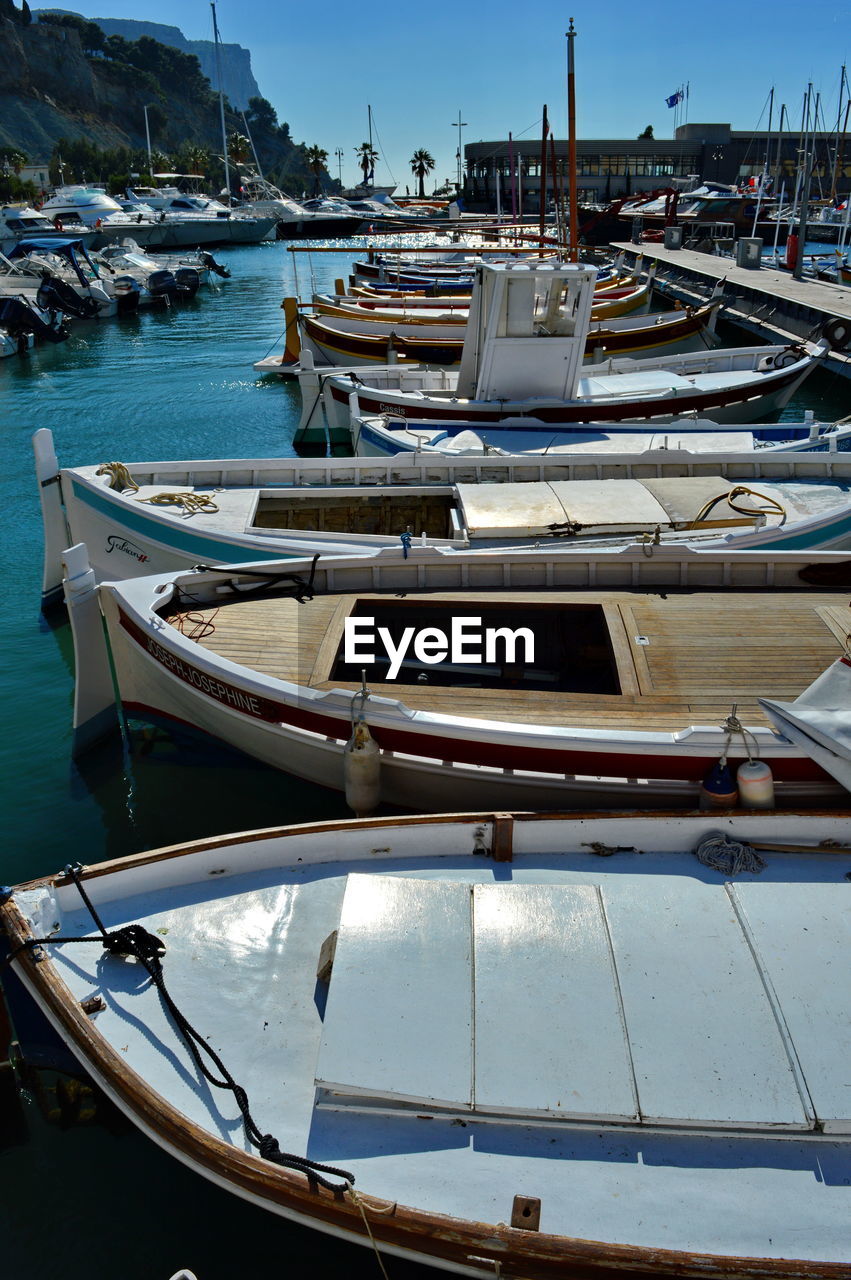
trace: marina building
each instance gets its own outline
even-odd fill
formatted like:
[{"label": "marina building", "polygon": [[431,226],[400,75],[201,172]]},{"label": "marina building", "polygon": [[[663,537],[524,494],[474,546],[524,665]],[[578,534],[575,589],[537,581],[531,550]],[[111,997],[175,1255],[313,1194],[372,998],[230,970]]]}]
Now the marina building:
[{"label": "marina building", "polygon": [[[584,203],[605,203],[618,197],[667,186],[685,189],[701,180],[741,186],[765,171],[778,174],[778,138],[776,133],[735,131],[725,123],[688,123],[677,128],[673,138],[589,139],[576,142],[578,197]],[[472,211],[511,211],[513,199],[518,212],[538,212],[540,205],[542,162],[541,139],[467,143],[464,148],[465,170],[463,191],[466,207]],[[837,186],[846,195],[851,181],[851,146],[835,133],[816,133],[812,197],[829,198]],[[798,133],[785,133],[779,142],[780,151],[778,191],[785,181],[788,192],[794,185],[801,143]],[[568,141],[555,140],[555,181],[552,172],[552,152],[548,145],[546,159],[548,198],[552,200],[555,188],[567,190]]]}]

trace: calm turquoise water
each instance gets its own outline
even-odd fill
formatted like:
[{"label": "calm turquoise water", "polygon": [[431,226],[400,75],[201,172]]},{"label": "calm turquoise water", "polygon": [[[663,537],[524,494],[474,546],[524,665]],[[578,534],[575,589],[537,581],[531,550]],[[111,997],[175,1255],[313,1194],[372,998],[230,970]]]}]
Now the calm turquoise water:
[{"label": "calm turquoise water", "polygon": [[[90,863],[212,833],[345,814],[341,798],[224,752],[179,750],[153,734],[126,759],[113,746],[79,766],[71,761],[72,652],[68,627],[61,621],[50,626],[40,615],[41,525],[29,438],[39,426],[51,427],[60,461],[67,465],[109,461],[290,455],[299,406],[297,389],[284,382],[256,378],[251,367],[283,332],[281,300],[287,294],[327,288],[348,272],[351,254],[298,254],[298,282],[292,255],[279,243],[221,252],[234,278],[186,307],[82,326],[66,344],[0,362],[0,496],[3,518],[2,684],[6,727],[0,739],[0,784],[7,836],[0,862],[0,882],[12,883],[55,870],[72,859]],[[30,1100],[26,1141],[0,1151],[0,1236],[6,1275],[35,1267],[41,1280],[69,1280],[120,1275],[126,1280],[165,1280],[180,1266],[191,1267],[201,1280],[225,1280],[254,1274],[291,1274],[308,1265],[317,1275],[352,1272],[379,1275],[373,1255],[279,1222],[194,1177],[124,1125],[112,1132],[102,1125],[64,1130],[44,1122]],[[798,417],[806,406],[829,418],[851,411],[849,383],[821,373],[811,378],[785,416]],[[390,1278],[425,1276],[423,1269],[390,1260]]]}]

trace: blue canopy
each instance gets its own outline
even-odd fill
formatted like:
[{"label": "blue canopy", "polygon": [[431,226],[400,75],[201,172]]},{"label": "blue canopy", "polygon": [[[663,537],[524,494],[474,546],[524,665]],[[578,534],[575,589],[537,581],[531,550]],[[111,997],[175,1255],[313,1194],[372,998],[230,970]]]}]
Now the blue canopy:
[{"label": "blue canopy", "polygon": [[83,240],[78,238],[40,238],[36,237],[19,240],[6,256],[10,259],[25,257],[32,253],[47,252],[66,257],[74,269],[81,283],[88,285],[88,281],[79,263],[77,255],[82,255],[96,277],[99,278],[99,272],[89,256]]}]

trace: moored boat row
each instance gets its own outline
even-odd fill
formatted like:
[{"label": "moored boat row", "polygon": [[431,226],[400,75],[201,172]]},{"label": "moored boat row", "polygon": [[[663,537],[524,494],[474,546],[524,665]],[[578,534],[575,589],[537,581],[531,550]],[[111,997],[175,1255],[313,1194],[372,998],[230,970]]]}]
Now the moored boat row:
[{"label": "moored boat row", "polygon": [[[465,1276],[649,1276],[839,1280],[848,1262],[847,996],[842,971],[851,778],[848,426],[807,418],[773,421],[827,349],[811,345],[583,365],[597,269],[552,264],[478,266],[458,372],[388,365],[303,370],[304,426],[328,440],[319,412],[339,402],[338,434],[357,457],[108,462],[60,468],[49,431],[35,437],[45,529],[45,595],[56,599],[62,578],[76,646],[75,750],[79,755],[121,724],[127,749],[141,724],[175,727],[341,793],[358,815],[383,807],[432,816],[366,818],[213,838],[40,879],[8,892],[0,916],[17,991],[36,1004],[88,1074],[144,1132],[191,1169],[273,1214],[394,1256]],[[726,406],[688,400],[736,393]],[[614,408],[618,384],[636,397]]]}]

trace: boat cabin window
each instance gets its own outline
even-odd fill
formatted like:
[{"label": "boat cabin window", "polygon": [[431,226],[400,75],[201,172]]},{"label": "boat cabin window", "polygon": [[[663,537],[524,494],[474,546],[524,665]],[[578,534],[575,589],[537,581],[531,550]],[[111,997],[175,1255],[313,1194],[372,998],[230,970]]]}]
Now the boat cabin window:
[{"label": "boat cabin window", "polygon": [[[407,685],[552,691],[606,695],[622,693],[604,611],[600,604],[524,602],[521,610],[507,602],[481,601],[469,605],[415,599],[358,599],[349,616],[351,620],[373,619],[372,624],[359,623],[358,651],[374,654],[374,663],[345,662],[345,645],[342,636],[330,679],[360,683],[363,668],[368,682]],[[449,642],[446,659],[428,663],[416,657],[414,637],[428,628],[442,632]],[[406,642],[404,632],[413,627],[395,681],[389,681],[390,658],[378,628],[388,631],[394,651]],[[463,646],[452,644],[453,627],[464,621]],[[440,645],[435,641],[431,656]]]}]

